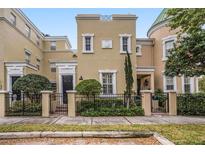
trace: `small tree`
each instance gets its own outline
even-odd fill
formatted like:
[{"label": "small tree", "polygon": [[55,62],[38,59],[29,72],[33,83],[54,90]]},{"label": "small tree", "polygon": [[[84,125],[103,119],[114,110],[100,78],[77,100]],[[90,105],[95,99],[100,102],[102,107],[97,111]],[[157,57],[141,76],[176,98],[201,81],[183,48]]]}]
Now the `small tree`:
[{"label": "small tree", "polygon": [[131,94],[133,86],[133,81],[134,83],[132,72],[132,65],[129,53],[128,52],[127,50],[126,53],[124,67],[125,75],[126,87],[126,91],[125,91],[128,96],[128,99],[127,108],[129,108],[129,104],[131,100]]},{"label": "small tree", "polygon": [[205,76],[204,76],[200,79],[199,80],[199,91],[204,92],[205,92]]},{"label": "small tree", "polygon": [[101,90],[101,85],[97,80],[93,79],[87,79],[89,80],[85,80],[79,83],[76,87],[77,92],[80,94],[85,95],[89,98],[90,95],[100,94]]},{"label": "small tree", "polygon": [[18,79],[14,82],[13,87],[14,90],[24,92],[24,94],[32,101],[31,93],[32,94],[37,94],[41,92],[39,91],[46,90],[51,90],[51,84],[47,78],[43,76],[34,74],[30,74],[26,75]]}]

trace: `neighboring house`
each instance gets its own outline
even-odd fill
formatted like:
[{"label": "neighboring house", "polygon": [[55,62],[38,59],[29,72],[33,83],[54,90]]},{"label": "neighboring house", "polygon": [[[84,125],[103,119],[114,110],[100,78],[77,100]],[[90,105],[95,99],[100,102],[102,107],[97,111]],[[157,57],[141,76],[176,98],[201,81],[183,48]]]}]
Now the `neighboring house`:
[{"label": "neighboring house", "polygon": [[16,79],[26,74],[33,73],[43,75],[47,77],[52,82],[53,90],[63,94],[68,90],[73,90],[80,81],[86,79],[96,79],[101,82],[103,89],[103,94],[108,95],[118,93],[123,93],[125,89],[124,61],[127,50],[129,52],[133,66],[134,87],[132,88],[139,94],[140,90],[145,89],[153,90],[160,88],[166,92],[170,90],[175,90],[180,93],[183,92],[194,92],[198,91],[198,80],[194,77],[176,77],[172,78],[163,76],[164,67],[169,51],[173,46],[174,41],[176,41],[176,31],[171,31],[166,25],[167,21],[166,16],[166,10],[165,8],[148,31],[148,38],[137,38],[136,33],[136,15],[125,15],[117,14],[109,16],[103,16],[95,14],[81,14],[76,16],[77,26],[77,51],[73,52],[70,42],[66,36],[51,36],[43,34],[28,18],[20,9],[0,9],[0,81],[2,85],[2,89],[12,91],[12,86]]}]

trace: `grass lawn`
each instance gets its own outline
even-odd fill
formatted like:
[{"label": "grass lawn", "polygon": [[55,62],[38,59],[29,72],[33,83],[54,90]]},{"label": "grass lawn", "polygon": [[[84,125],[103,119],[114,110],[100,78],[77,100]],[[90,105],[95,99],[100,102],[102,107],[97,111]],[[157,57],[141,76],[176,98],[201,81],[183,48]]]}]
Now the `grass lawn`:
[{"label": "grass lawn", "polygon": [[29,131],[92,131],[96,130],[103,131],[107,130],[108,131],[114,130],[129,131],[154,131],[164,136],[176,144],[205,144],[205,125],[192,125],[194,124],[180,125],[173,124],[167,125],[91,125],[93,126],[87,125],[57,125],[35,124],[29,124],[21,125],[17,124],[19,125],[0,125],[0,132],[15,132],[24,131],[22,132]]}]

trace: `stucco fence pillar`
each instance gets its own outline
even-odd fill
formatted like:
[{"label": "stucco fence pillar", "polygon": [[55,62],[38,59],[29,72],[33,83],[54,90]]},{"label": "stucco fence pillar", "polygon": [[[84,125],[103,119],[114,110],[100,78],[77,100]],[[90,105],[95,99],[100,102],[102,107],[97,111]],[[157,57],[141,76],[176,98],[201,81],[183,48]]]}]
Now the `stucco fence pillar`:
[{"label": "stucco fence pillar", "polygon": [[173,116],[177,115],[177,96],[176,91],[170,91],[168,95],[170,96],[168,96],[169,98],[169,115]]},{"label": "stucco fence pillar", "polygon": [[42,98],[42,117],[49,117],[50,103],[50,96],[52,92],[53,91],[41,91],[42,96],[41,100]]},{"label": "stucco fence pillar", "polygon": [[8,92],[6,91],[0,91],[0,117],[5,117],[5,104],[6,106],[5,102],[6,104],[6,94],[8,94]]},{"label": "stucco fence pillar", "polygon": [[76,91],[66,91],[67,93],[68,109],[68,116],[71,117],[76,117]]},{"label": "stucco fence pillar", "polygon": [[151,100],[152,102],[151,98],[152,90],[141,90],[142,98],[142,107],[144,110],[144,115],[147,116],[151,116]]}]

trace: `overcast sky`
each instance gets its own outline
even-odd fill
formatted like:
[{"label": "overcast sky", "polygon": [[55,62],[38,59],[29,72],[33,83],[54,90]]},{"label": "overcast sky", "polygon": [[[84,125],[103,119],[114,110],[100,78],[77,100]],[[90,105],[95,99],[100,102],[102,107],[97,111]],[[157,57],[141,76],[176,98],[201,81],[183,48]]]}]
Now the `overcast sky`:
[{"label": "overcast sky", "polygon": [[53,35],[58,35],[68,36],[69,39],[72,45],[72,48],[75,49],[77,48],[77,24],[76,26],[75,16],[78,14],[100,14],[104,15],[119,14],[134,14],[138,17],[136,26],[137,38],[142,38],[147,37],[147,32],[150,27],[162,10],[161,8],[145,9],[141,8],[131,9],[110,9],[112,8],[106,9],[69,9],[71,8],[65,9],[49,9],[45,8],[47,9],[22,9],[22,10],[29,18],[43,33]]}]

